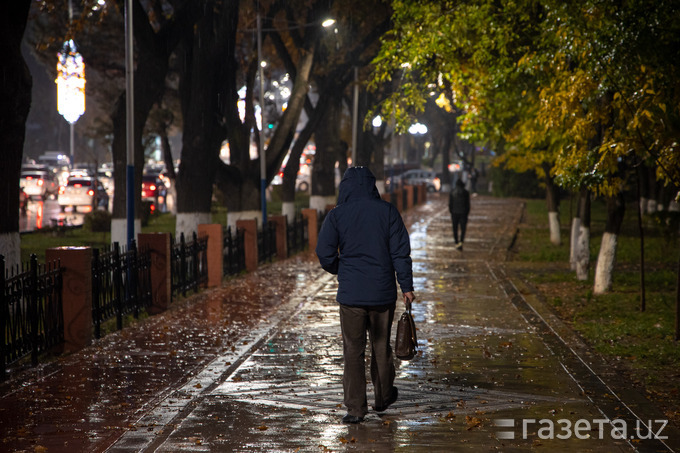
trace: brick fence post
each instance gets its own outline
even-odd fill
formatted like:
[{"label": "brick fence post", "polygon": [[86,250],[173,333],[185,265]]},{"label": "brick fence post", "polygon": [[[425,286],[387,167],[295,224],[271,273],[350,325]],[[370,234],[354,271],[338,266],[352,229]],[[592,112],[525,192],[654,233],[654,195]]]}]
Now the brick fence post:
[{"label": "brick fence post", "polygon": [[404,204],[403,203],[403,197],[404,193],[403,189],[397,189],[393,194],[393,196],[396,196],[396,200],[395,204],[399,212],[402,212]]},{"label": "brick fence post", "polygon": [[236,221],[236,227],[244,230],[244,243],[245,265],[247,271],[251,272],[257,269],[258,265],[257,225],[256,219],[242,219]]},{"label": "brick fence post", "polygon": [[306,208],[308,209],[302,209],[302,216],[306,219],[308,227],[308,232],[309,250],[315,250],[318,238],[318,214],[316,209]]},{"label": "brick fence post", "polygon": [[207,287],[217,287],[221,286],[223,273],[223,227],[219,224],[198,224],[198,236],[208,236],[207,251],[208,278]]},{"label": "brick fence post", "polygon": [[150,309],[150,314],[156,314],[168,309],[171,302],[171,238],[170,233],[139,233],[138,238],[139,249],[148,248],[151,254],[151,275],[152,303]]},{"label": "brick fence post", "polygon": [[268,216],[268,221],[274,223],[276,226],[276,250],[277,258],[281,259],[285,259],[287,256],[287,220],[285,215],[281,215]]},{"label": "brick fence post", "polygon": [[63,285],[62,289],[64,328],[65,352],[75,352],[91,343],[93,336],[92,305],[92,249],[88,247],[58,247],[46,249],[45,256],[47,262],[59,261],[63,272]]},{"label": "brick fence post", "polygon": [[414,189],[412,185],[407,185],[406,187],[405,185],[406,201],[406,209],[410,209],[413,208],[414,204]]}]

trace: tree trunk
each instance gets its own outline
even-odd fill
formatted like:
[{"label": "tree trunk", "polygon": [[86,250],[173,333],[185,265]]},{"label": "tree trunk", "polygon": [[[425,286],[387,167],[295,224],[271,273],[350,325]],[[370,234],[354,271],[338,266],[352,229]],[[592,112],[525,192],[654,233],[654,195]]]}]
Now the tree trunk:
[{"label": "tree trunk", "polygon": [[[240,123],[236,106],[238,99],[235,74],[238,66],[235,56],[236,32],[238,22],[239,2],[220,2],[209,0],[194,3],[199,12],[195,26],[184,35],[182,65],[186,69],[179,77],[183,119],[182,154],[177,179],[177,210],[176,235],[183,233],[187,236],[196,231],[198,224],[211,221],[210,213],[214,185],[218,168],[222,165],[219,155],[221,146],[227,135],[225,124],[237,126],[229,134],[232,159],[248,168],[252,166],[248,160],[249,133],[239,129]],[[243,181],[257,178],[247,171],[243,174]],[[259,200],[259,188],[254,198]]]},{"label": "tree trunk", "polygon": [[557,245],[561,244],[559,211],[559,195],[557,186],[554,183],[554,179],[550,173],[550,165],[544,162],[543,167],[546,179],[546,199],[549,219],[550,239],[552,244]]},{"label": "tree trunk", "polygon": [[639,201],[641,196],[641,182],[638,176],[636,186],[637,190],[638,202],[637,216],[640,239],[640,311],[643,312],[646,310],[645,272],[644,245],[644,232],[642,220],[643,212]]},{"label": "tree trunk", "polygon": [[[580,230],[580,212],[579,210],[580,206],[579,199],[577,199],[577,206],[575,215],[572,218],[570,238],[570,257],[569,255],[570,269],[572,270],[576,270],[576,257],[578,245],[578,241]],[[571,210],[572,202],[570,202],[570,212]]]},{"label": "tree trunk", "polygon": [[600,248],[596,269],[594,287],[594,294],[602,294],[607,292],[611,289],[612,283],[612,276],[615,263],[616,250],[618,237],[623,220],[625,211],[625,203],[622,192],[607,199],[607,218],[605,230]]},{"label": "tree trunk", "polygon": [[16,266],[20,263],[19,210],[19,178],[25,138],[25,126],[31,104],[32,77],[21,53],[21,45],[26,25],[31,2],[27,0],[17,0],[5,3],[0,21],[0,47],[3,58],[0,64],[0,134],[0,143],[2,143],[2,164],[0,168],[0,208],[0,254],[5,257],[7,269]]},{"label": "tree trunk", "polygon": [[578,208],[580,221],[579,222],[579,230],[575,256],[577,280],[584,281],[588,279],[590,259],[590,229],[591,199],[589,190],[582,187],[579,198],[579,206]]},{"label": "tree trunk", "polygon": [[331,98],[328,108],[315,133],[316,149],[312,174],[312,188],[310,202],[310,207],[322,212],[328,204],[335,204],[335,189],[334,174],[336,158],[339,152],[340,140],[340,122],[341,98]]},{"label": "tree trunk", "polygon": [[[168,72],[170,54],[178,42],[178,34],[175,30],[175,23],[158,32],[154,31],[146,14],[139,1],[133,1],[133,15],[137,56],[134,74],[134,134],[133,138],[134,148],[134,190],[135,232],[139,234],[141,227],[140,217],[141,205],[141,182],[144,164],[144,148],[142,140],[146,123],[154,104],[159,103],[165,91],[165,79]],[[114,167],[114,196],[112,212],[111,242],[127,243],[127,150],[126,127],[126,95],[124,91],[118,99],[112,115],[113,131],[112,152]],[[177,14],[182,14],[179,10]]]}]

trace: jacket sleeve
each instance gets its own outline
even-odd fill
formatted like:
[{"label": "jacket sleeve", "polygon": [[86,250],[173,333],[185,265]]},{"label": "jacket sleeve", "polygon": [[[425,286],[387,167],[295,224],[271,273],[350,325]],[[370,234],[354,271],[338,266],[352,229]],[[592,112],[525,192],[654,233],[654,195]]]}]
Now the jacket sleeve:
[{"label": "jacket sleeve", "polygon": [[335,216],[330,214],[326,218],[323,223],[317,240],[316,253],[322,268],[326,271],[332,274],[338,274],[339,258],[338,252],[339,238],[336,226],[335,225]]},{"label": "jacket sleeve", "polygon": [[413,291],[412,260],[410,256],[410,241],[408,232],[404,224],[401,216],[394,206],[390,204],[390,211],[389,215],[390,219],[389,242],[390,253],[394,269],[395,269],[397,280],[403,293]]}]

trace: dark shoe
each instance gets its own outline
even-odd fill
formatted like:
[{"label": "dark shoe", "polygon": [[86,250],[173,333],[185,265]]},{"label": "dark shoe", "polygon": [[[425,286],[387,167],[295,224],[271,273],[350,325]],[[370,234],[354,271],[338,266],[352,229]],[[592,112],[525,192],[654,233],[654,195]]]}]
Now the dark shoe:
[{"label": "dark shoe", "polygon": [[342,423],[347,423],[354,424],[362,422],[364,418],[362,417],[355,416],[351,415],[348,413],[342,419]]},{"label": "dark shoe", "polygon": [[376,412],[383,412],[398,399],[398,390],[396,387],[392,387],[392,392],[390,396],[387,400],[383,402],[383,405],[379,407],[375,406],[373,407]]}]

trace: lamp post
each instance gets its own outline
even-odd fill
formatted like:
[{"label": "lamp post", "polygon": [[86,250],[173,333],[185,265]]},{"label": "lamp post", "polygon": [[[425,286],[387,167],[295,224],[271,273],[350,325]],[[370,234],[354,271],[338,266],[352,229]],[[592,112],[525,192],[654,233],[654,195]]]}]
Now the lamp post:
[{"label": "lamp post", "polygon": [[266,170],[266,157],[264,147],[265,114],[264,103],[264,85],[263,72],[262,49],[262,36],[261,17],[258,10],[257,17],[257,49],[260,85],[259,96],[261,121],[261,125],[258,144],[258,148],[260,161],[260,181],[261,199],[262,223],[263,229],[266,225],[267,219],[266,194],[267,179]]},{"label": "lamp post", "polygon": [[[57,105],[59,113],[70,123],[70,155],[71,165],[75,164],[74,153],[74,124],[85,111],[85,66],[82,57],[77,51],[74,41],[72,39],[64,42],[62,51],[57,53],[58,60],[57,65],[57,71],[58,75],[55,81],[57,85]],[[69,28],[72,21],[73,13],[72,2],[69,0],[68,6],[69,18]]]},{"label": "lamp post", "polygon": [[127,150],[126,183],[126,200],[127,208],[126,212],[127,226],[127,239],[128,247],[130,246],[135,237],[135,228],[134,224],[135,216],[134,162],[134,63],[133,40],[133,17],[132,0],[126,0],[125,9],[125,51],[126,97],[126,146]]},{"label": "lamp post", "polygon": [[72,39],[64,43],[62,51],[57,54],[58,58],[57,67],[58,76],[55,82],[57,85],[57,106],[59,113],[70,123],[70,154],[71,164],[75,162],[74,155],[74,124],[85,111],[85,67],[82,56],[77,52],[75,44]]}]

